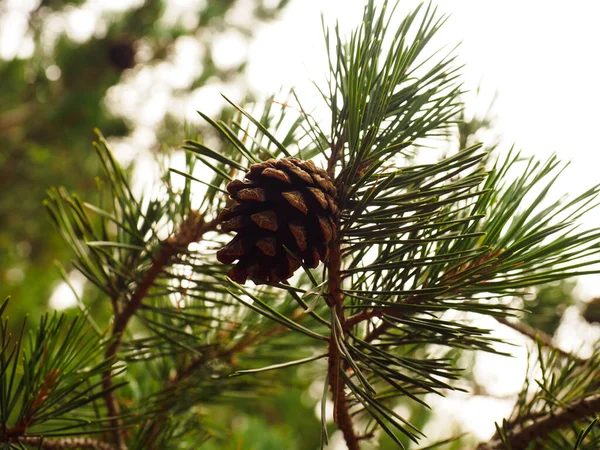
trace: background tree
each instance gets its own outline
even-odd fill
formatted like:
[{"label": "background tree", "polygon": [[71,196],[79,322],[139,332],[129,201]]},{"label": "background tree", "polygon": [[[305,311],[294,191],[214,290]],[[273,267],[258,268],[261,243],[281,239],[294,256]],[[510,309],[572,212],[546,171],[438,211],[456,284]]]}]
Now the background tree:
[{"label": "background tree", "polygon": [[[0,185],[5,193],[0,200],[0,246],[3,250],[0,260],[0,282],[4,296],[9,293],[21,300],[8,305],[11,315],[18,320],[27,312],[37,315],[46,308],[47,299],[61,277],[52,261],[67,259],[68,251],[52,229],[50,220],[39,212],[47,187],[60,184],[85,196],[96,190],[95,178],[102,171],[91,145],[96,126],[110,139],[129,135],[136,125],[126,113],[110,106],[106,94],[117,86],[125,86],[141,73],[148,74],[161,65],[173,67],[178,45],[189,38],[203,49],[198,72],[182,86],[155,85],[151,94],[157,95],[167,89],[175,100],[189,96],[211,78],[226,82],[239,76],[245,66],[245,61],[234,67],[223,68],[215,63],[212,50],[213,41],[226,31],[235,31],[249,37],[260,23],[272,19],[288,1],[265,2],[257,1],[243,6],[234,1],[189,2],[183,14],[175,15],[168,2],[161,0],[130,2],[131,6],[116,11],[81,0],[18,2],[2,0],[0,4],[0,20],[7,24],[0,47],[10,59],[0,60]],[[182,119],[170,114],[158,123],[158,133],[162,140],[151,148],[137,151],[160,151],[163,144],[178,143],[182,138],[171,131],[183,128]],[[83,35],[73,32],[73,25],[84,11],[96,24]],[[248,19],[246,23],[237,24],[226,17],[242,7]],[[16,54],[9,53],[10,38],[20,39],[20,45],[15,46]],[[23,21],[27,25],[20,35],[18,25]],[[132,157],[117,155],[121,160]]]},{"label": "background tree", "polygon": [[[600,235],[597,229],[580,231],[576,223],[595,202],[597,186],[566,203],[554,202],[549,194],[560,166],[554,157],[543,163],[511,151],[495,156],[464,139],[451,140],[457,149],[441,155],[436,162],[420,163],[414,158],[457,133],[462,91],[453,55],[431,57],[430,41],[444,21],[431,8],[421,7],[392,27],[386,3],[378,10],[368,1],[362,24],[346,39],[334,30],[326,33],[331,62],[331,77],[321,93],[331,118],[323,119],[285,101],[256,104],[252,113],[232,104],[235,115],[222,121],[203,116],[221,139],[209,147],[199,135],[185,142],[187,168],[173,168],[160,186],[139,196],[132,193],[127,171],[119,166],[101,135],[95,149],[104,172],[95,196],[83,199],[64,188],[50,189],[46,204],[57,230],[75,256],[74,265],[101,294],[84,298],[80,315],[43,317],[26,344],[8,333],[8,320],[3,320],[0,389],[1,438],[8,448],[197,448],[200,443],[218,448],[253,448],[254,442],[231,440],[232,430],[222,429],[228,408],[269,411],[272,398],[296,402],[309,385],[321,387],[321,427],[308,413],[294,431],[281,428],[263,445],[308,448],[315,430],[324,445],[332,431],[339,428],[349,449],[360,448],[376,438],[396,449],[421,440],[426,395],[452,391],[465,376],[458,357],[475,351],[498,352],[498,338],[477,323],[480,316],[489,316],[539,341],[540,389],[524,389],[514,414],[482,448],[524,448],[549,444],[561,448],[597,448],[598,430],[591,418],[598,412],[596,359],[582,360],[556,348],[548,335],[515,321],[514,299],[523,297],[530,287],[592,271]],[[443,445],[462,449],[467,443],[450,434]],[[110,318],[94,313],[93,306],[112,311]],[[236,262],[235,267],[220,265],[214,256]],[[332,405],[333,422],[326,421],[328,405]],[[239,235],[229,244],[231,229]]]}]

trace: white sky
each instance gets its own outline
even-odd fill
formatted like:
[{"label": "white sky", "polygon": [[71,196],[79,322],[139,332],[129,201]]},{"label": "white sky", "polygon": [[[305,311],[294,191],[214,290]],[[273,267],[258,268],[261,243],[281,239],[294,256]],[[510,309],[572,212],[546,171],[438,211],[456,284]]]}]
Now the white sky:
[{"label": "white sky", "polygon": [[[515,142],[529,153],[544,155],[555,151],[570,159],[593,180],[595,176],[590,160],[599,146],[595,136],[600,115],[596,106],[600,101],[600,87],[597,82],[600,62],[600,27],[597,22],[600,17],[600,2],[590,0],[566,2],[530,0],[526,1],[438,0],[439,10],[452,15],[440,34],[440,43],[462,43],[457,53],[466,66],[463,72],[467,86],[474,87],[481,83],[486,92],[500,92],[496,108],[499,129],[507,142]],[[318,79],[325,69],[318,11],[325,10],[326,17],[338,17],[342,24],[353,25],[360,16],[363,0],[332,0],[325,2],[314,0],[295,0],[279,23],[265,26],[250,52],[252,86],[268,93],[282,84],[306,86],[307,73]],[[399,11],[406,11],[418,2],[411,0],[402,0]]]}]

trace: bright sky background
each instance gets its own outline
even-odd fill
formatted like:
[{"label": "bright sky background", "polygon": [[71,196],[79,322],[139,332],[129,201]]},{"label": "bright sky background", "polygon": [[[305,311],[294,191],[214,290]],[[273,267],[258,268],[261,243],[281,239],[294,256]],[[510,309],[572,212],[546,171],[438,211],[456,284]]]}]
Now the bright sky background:
[{"label": "bright sky background", "polygon": [[[459,58],[466,66],[463,72],[466,86],[474,90],[480,84],[483,92],[480,98],[469,97],[468,108],[476,112],[483,112],[496,91],[498,95],[494,111],[497,120],[493,132],[502,138],[501,148],[508,149],[512,142],[526,153],[544,158],[554,152],[572,163],[558,188],[573,195],[599,182],[600,142],[597,135],[600,128],[600,86],[598,82],[600,71],[600,1],[588,0],[559,1],[553,0],[438,0],[439,10],[451,15],[439,36],[438,45],[462,43],[458,50]],[[264,97],[281,89],[295,86],[306,106],[315,100],[309,81],[323,79],[326,70],[320,13],[324,12],[327,22],[339,19],[342,30],[350,28],[360,20],[364,0],[292,0],[280,19],[257,30],[257,38],[251,43],[244,42],[235,32],[221,36],[213,43],[218,65],[233,65],[246,53],[250,59],[248,85]],[[126,113],[129,107],[140,123],[128,145],[150,145],[153,141],[152,127],[159,118],[155,112],[168,108],[182,113],[190,120],[195,120],[198,108],[210,115],[217,112],[221,100],[219,90],[239,102],[244,95],[241,86],[225,86],[218,83],[196,91],[183,103],[170,102],[168,89],[159,87],[168,81],[177,86],[184,86],[198,67],[202,50],[193,42],[182,40],[177,46],[179,53],[172,65],[141,71],[127,77],[123,86],[109,93],[109,99]],[[493,422],[510,412],[511,401],[490,402],[478,397],[468,401],[461,397],[452,397],[447,400],[429,399],[443,415],[455,418],[484,439],[493,432]],[[514,392],[520,388],[525,367],[525,352],[518,350],[519,358],[509,359],[484,355],[479,359],[477,369],[486,379],[496,378],[491,388],[501,395]],[[83,10],[72,14],[65,23],[56,23],[57,29],[66,28],[76,39],[87,39],[97,26],[96,12],[101,9],[120,10],[138,0],[90,0]],[[583,339],[599,339],[600,332],[582,321],[572,308],[558,334],[559,342],[567,349],[578,349]],[[28,50],[17,46],[7,36],[17,36],[23,21],[16,15],[0,23],[0,57]],[[581,282],[580,293],[583,299],[600,295],[600,277],[589,277]],[[169,15],[174,20],[199,1],[187,0],[171,0]],[[245,8],[252,0],[240,0],[240,6],[229,18],[230,22],[243,21]],[[486,324],[518,342],[519,337],[492,322]],[[399,14],[415,6],[419,2],[412,0],[401,0]],[[600,212],[591,215],[588,226],[597,226],[600,218]],[[26,6],[34,0],[8,0],[9,4]]]}]

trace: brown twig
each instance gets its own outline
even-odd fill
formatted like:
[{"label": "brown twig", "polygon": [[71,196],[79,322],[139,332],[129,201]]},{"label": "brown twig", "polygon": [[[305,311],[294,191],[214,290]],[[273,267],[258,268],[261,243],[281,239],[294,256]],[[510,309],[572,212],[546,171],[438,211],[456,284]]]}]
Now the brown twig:
[{"label": "brown twig", "polygon": [[571,353],[561,349],[555,345],[551,337],[542,331],[532,327],[520,321],[510,321],[504,317],[496,317],[496,320],[500,323],[509,327],[528,337],[534,341],[538,341],[545,347],[555,351],[564,356],[575,360],[580,363],[584,363],[586,359],[582,359]]},{"label": "brown twig", "polygon": [[[488,276],[493,273],[496,264],[492,262],[503,253],[503,249],[496,249],[480,255],[474,259],[466,262],[448,271],[439,282],[439,286],[452,286],[452,288],[444,293],[446,296],[454,294],[460,291],[461,287],[468,281],[478,283],[485,282]],[[369,332],[364,339],[367,343],[379,338],[382,335],[391,327],[391,323],[387,322],[382,322]],[[370,316],[366,314],[362,320],[367,320],[373,317],[385,315],[393,317],[401,317],[405,314],[386,308],[374,308]],[[413,295],[405,298],[401,303],[404,304],[417,304],[435,298],[435,295]]]},{"label": "brown twig", "polygon": [[331,153],[328,159],[327,170],[326,170],[329,176],[332,180],[335,178],[335,164],[340,160],[339,155],[344,145],[344,140],[341,138],[336,141],[336,143],[331,143]]},{"label": "brown twig", "polygon": [[[116,357],[121,345],[124,332],[129,322],[141,305],[148,292],[158,277],[171,260],[181,249],[185,249],[189,244],[200,239],[203,234],[216,228],[218,221],[204,222],[201,216],[193,212],[182,225],[179,231],[173,236],[162,242],[160,253],[154,260],[121,312],[115,315],[112,330],[113,339],[104,356],[106,360],[111,360]],[[104,397],[110,420],[110,425],[113,430],[113,440],[118,450],[126,450],[125,438],[119,416],[120,410],[117,400],[112,389],[113,387],[112,371],[108,370],[102,374],[102,388],[108,391]]]},{"label": "brown twig", "polygon": [[345,382],[342,376],[343,367],[341,350],[338,345],[338,333],[344,333],[345,327],[345,321],[343,301],[343,295],[341,291],[341,250],[339,241],[335,241],[331,248],[327,265],[328,269],[328,293],[326,300],[328,305],[341,324],[341,330],[337,330],[335,318],[332,322],[329,344],[329,385],[332,393],[334,408],[333,414],[335,422],[342,432],[349,450],[360,450],[359,439],[354,429],[345,391]]},{"label": "brown twig", "polygon": [[[405,316],[405,314],[401,312],[392,310],[388,308],[374,308],[369,315],[362,316],[360,322],[375,317],[380,317],[385,314],[391,317],[395,317],[399,318]],[[365,342],[371,342],[377,339],[387,331],[392,326],[390,322],[382,322],[371,330],[364,338]],[[428,298],[428,296],[420,295],[414,295],[406,298],[401,304],[416,304],[421,302]],[[359,322],[357,317],[354,322]]]},{"label": "brown twig", "polygon": [[[593,416],[600,412],[600,394],[595,395],[572,403],[559,410],[536,419],[533,423],[510,430],[506,430],[509,447],[516,450],[528,448],[529,444],[534,441],[545,437],[549,434],[555,431],[566,427],[578,420]],[[493,441],[479,444],[476,450],[498,450],[506,448],[501,439],[495,439]]]},{"label": "brown twig", "polygon": [[345,321],[345,329],[347,330],[360,323],[364,321],[368,320],[372,318],[381,316],[382,311],[376,308],[371,310],[364,310],[349,317]]},{"label": "brown twig", "polygon": [[28,103],[19,105],[18,107],[0,114],[0,131],[9,132],[11,128],[14,128],[22,125],[33,117],[39,109],[39,103],[35,102]]},{"label": "brown twig", "polygon": [[105,442],[95,439],[87,437],[46,438],[34,436],[29,436],[27,437],[20,437],[13,440],[23,445],[31,446],[47,450],[81,449],[90,450],[115,450],[115,447]]},{"label": "brown twig", "polygon": [[49,396],[56,386],[56,380],[59,374],[59,369],[53,369],[48,372],[28,411],[15,426],[6,428],[3,434],[10,437],[16,437],[23,436],[31,425],[39,408]]},{"label": "brown twig", "polygon": [[[262,333],[255,333],[247,336],[243,339],[240,339],[234,346],[216,351],[206,353],[195,357],[186,365],[178,370],[169,380],[168,386],[171,386],[184,379],[192,375],[197,369],[201,367],[209,361],[220,359],[223,360],[231,360],[237,354],[242,353],[255,344],[267,338],[276,336],[288,330],[284,325],[279,324],[268,330]],[[303,309],[297,309],[291,316],[292,320],[305,317]]]},{"label": "brown twig", "polygon": [[[328,284],[328,293],[326,301],[333,314],[341,324],[341,329],[337,331],[335,320],[332,320],[329,344],[329,378],[328,382],[331,390],[333,401],[333,416],[335,421],[342,433],[349,450],[360,450],[360,440],[354,429],[352,418],[349,412],[348,402],[345,390],[345,382],[342,376],[343,370],[341,351],[338,344],[338,333],[344,333],[347,328],[344,311],[343,301],[344,297],[341,291],[341,242],[336,239],[330,249],[329,258],[327,262]],[[327,172],[331,179],[335,179],[335,167],[340,158],[340,153],[344,145],[344,140],[341,138],[331,145],[331,154],[328,160]]]}]

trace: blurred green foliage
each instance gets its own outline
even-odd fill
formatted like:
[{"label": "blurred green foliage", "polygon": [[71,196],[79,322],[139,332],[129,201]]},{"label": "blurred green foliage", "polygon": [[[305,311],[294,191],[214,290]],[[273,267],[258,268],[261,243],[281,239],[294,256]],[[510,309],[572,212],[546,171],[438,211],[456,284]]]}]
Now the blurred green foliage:
[{"label": "blurred green foliage", "polygon": [[524,308],[530,313],[523,315],[521,320],[532,327],[542,331],[551,336],[555,333],[559,325],[564,312],[568,306],[575,303],[573,292],[576,284],[572,279],[544,285],[536,289],[535,294],[531,298],[525,297]]},{"label": "blurred green foliage", "polygon": [[[47,307],[48,300],[60,277],[53,260],[65,262],[69,259],[69,251],[56,233],[42,207],[46,189],[57,184],[77,192],[84,199],[89,199],[96,190],[95,179],[101,169],[91,144],[95,137],[94,129],[99,128],[107,138],[129,135],[136,124],[106,106],[105,100],[108,90],[120,83],[129,70],[137,71],[172,59],[177,38],[193,37],[204,50],[201,69],[189,87],[177,91],[178,96],[185,96],[210,78],[225,79],[240,72],[246,65],[222,70],[214,63],[210,41],[220,32],[234,28],[250,38],[258,22],[274,18],[288,0],[253,2],[253,17],[247,24],[234,26],[227,23],[225,14],[239,6],[235,0],[210,0],[206,2],[191,2],[183,20],[163,20],[169,1],[147,0],[121,12],[101,11],[90,38],[82,42],[72,39],[66,31],[66,17],[78,9],[88,7],[85,1],[44,0],[36,2],[27,11],[27,2],[0,0],[0,18],[24,14],[28,24],[21,45],[31,37],[33,49],[7,60],[0,59],[0,186],[0,296],[10,295],[17,300],[10,303],[8,314],[18,320],[28,312],[35,317]],[[181,119],[171,117],[159,124],[160,138],[181,125]],[[50,30],[56,30],[56,23],[63,23],[63,30],[52,40]],[[141,44],[150,51],[141,59],[137,53]],[[0,47],[8,44],[10,32],[2,35],[7,40]],[[176,139],[167,139],[169,144],[176,145]]]}]

